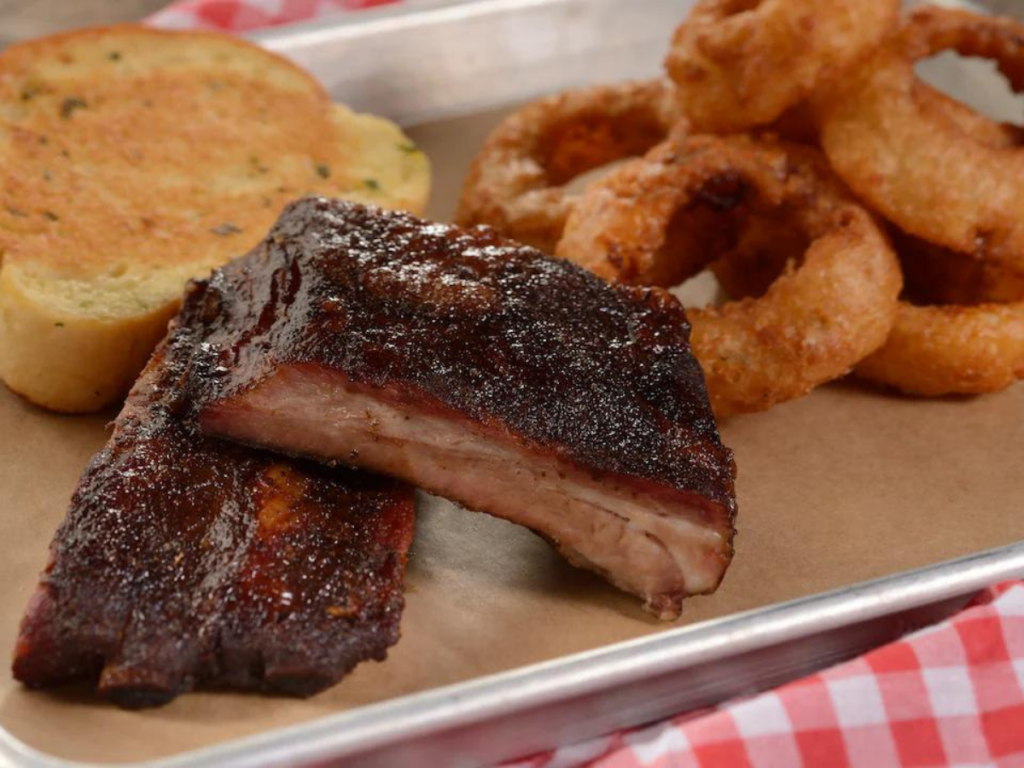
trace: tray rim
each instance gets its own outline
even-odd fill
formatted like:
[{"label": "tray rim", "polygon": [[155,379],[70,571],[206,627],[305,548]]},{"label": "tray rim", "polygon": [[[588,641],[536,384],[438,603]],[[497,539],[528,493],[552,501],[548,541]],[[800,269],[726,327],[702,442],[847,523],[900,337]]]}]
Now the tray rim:
[{"label": "tray rim", "polygon": [[[422,0],[423,5],[403,12],[402,6],[387,6],[354,14],[354,18],[331,18],[310,20],[241,35],[311,70],[331,89],[334,73],[330,70],[316,72],[325,47],[335,48],[357,40],[363,43],[383,42],[385,55],[406,55],[405,46],[389,49],[395,38],[410,32],[416,33],[401,40],[403,44],[421,42],[435,34],[442,34],[454,24],[488,23],[497,33],[498,47],[508,54],[509,22],[518,22],[534,13],[564,24],[570,19],[578,23],[581,10],[596,11],[594,19],[610,12],[620,14],[620,4],[604,0]],[[508,71],[492,66],[496,51],[488,49],[484,71],[478,71],[479,57],[468,63],[442,56],[442,73],[455,81],[465,80],[466,72],[473,71],[473,83],[487,83],[483,93],[454,95],[448,87],[452,81],[418,77],[419,70],[402,61],[407,78],[432,91],[443,92],[443,98],[423,97],[423,91],[404,83],[397,92],[385,88],[386,95],[377,94],[367,102],[366,95],[359,87],[366,79],[339,78],[349,89],[341,99],[357,111],[365,110],[389,118],[403,126],[414,126],[482,112],[540,96],[552,90],[550,83],[537,83],[538,58],[522,57],[512,83],[505,79],[495,88],[487,76],[508,75]],[[636,38],[620,39],[624,30],[620,27],[618,37],[600,39],[600,48],[590,39],[580,47],[569,42],[560,52],[559,66],[568,62],[577,66],[572,76],[560,71],[561,83],[555,87],[572,87],[603,79],[650,78],[660,66],[661,48],[654,55],[658,65],[649,69],[645,64],[652,52],[638,47]],[[640,0],[633,0],[626,14],[631,18],[662,14],[671,6],[673,19],[688,11],[696,0],[692,0]],[[664,27],[652,28],[643,23],[628,23],[632,31],[642,30],[645,46],[654,38],[667,46],[670,36]],[[608,60],[616,64],[615,74],[596,75],[591,64],[598,51],[611,54]],[[474,59],[473,44],[459,41],[460,55]],[[578,71],[580,53],[589,54],[585,74]],[[632,65],[638,57],[646,61],[639,71]],[[356,56],[355,69],[366,64],[364,57]],[[520,82],[524,70],[534,76]],[[544,64],[551,64],[551,56],[542,57]]]},{"label": "tray rim", "polygon": [[[22,742],[0,726],[0,766],[21,765],[37,768],[64,768],[109,765],[164,768],[305,763],[365,754],[398,741],[485,722],[627,683],[638,684],[655,676],[774,647],[817,634],[972,595],[999,581],[1024,577],[1024,545],[1023,541],[927,566],[646,636],[352,709],[163,758],[138,762],[101,764],[57,758]],[[496,13],[527,13],[533,8],[579,5],[589,0],[479,0],[471,3],[432,0],[413,11],[400,5],[367,10],[353,16],[303,22],[244,36],[279,53],[287,53],[289,41],[346,40],[391,30],[457,22]]]},{"label": "tray rim", "polygon": [[[302,764],[363,753],[403,737],[407,738],[512,715],[520,711],[629,682],[635,684],[670,671],[676,671],[786,643],[796,639],[960,597],[970,597],[994,583],[1024,576],[1024,541],[929,566],[674,629],[447,686],[400,697],[152,761],[108,764],[126,767],[169,768],[291,763]],[[4,729],[0,729],[0,765],[24,765],[33,768],[83,768],[102,764],[63,760],[26,745]]]}]

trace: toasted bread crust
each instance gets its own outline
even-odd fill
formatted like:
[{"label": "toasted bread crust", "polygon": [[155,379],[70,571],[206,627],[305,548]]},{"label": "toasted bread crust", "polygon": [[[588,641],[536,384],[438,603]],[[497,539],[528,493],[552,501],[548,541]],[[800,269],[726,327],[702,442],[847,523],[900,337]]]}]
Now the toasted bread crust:
[{"label": "toasted bread crust", "polygon": [[176,307],[173,302],[150,313],[115,321],[84,317],[57,319],[44,302],[24,292],[19,285],[13,269],[2,269],[0,275],[0,369],[8,388],[39,406],[63,413],[83,413],[96,411],[124,396],[134,377],[130,372],[142,370],[153,349],[163,336]]},{"label": "toasted bread crust", "polygon": [[130,26],[118,26],[68,33],[13,46],[0,55],[0,375],[11,388],[49,409],[79,412],[99,409],[124,395],[175,309],[186,279],[203,274],[255,246],[288,201],[308,193],[347,197],[388,207],[422,210],[429,188],[429,164],[394,124],[333,105],[320,85],[299,67],[250,43],[211,33],[181,33]]}]

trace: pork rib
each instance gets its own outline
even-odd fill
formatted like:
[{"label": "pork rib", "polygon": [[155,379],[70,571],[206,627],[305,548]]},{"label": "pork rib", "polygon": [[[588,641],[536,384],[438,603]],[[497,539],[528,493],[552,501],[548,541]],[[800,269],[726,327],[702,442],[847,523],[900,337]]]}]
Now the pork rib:
[{"label": "pork rib", "polygon": [[179,321],[199,334],[188,385],[195,389],[201,429],[210,434],[293,454],[341,462],[390,474],[467,506],[526,525],[545,536],[573,563],[599,572],[621,588],[641,596],[651,610],[666,618],[678,616],[683,596],[715,590],[731,558],[735,508],[733,454],[721,444],[700,369],[689,349],[689,327],[679,302],[663,291],[611,286],[579,268],[504,239],[485,228],[465,230],[338,201],[309,198],[287,208],[263,245],[198,287],[182,309]]},{"label": "pork rib", "polygon": [[51,546],[51,559],[24,617],[13,664],[14,677],[35,688],[79,678],[96,679],[98,693],[125,707],[156,706],[195,686],[259,690],[307,696],[335,683],[362,659],[384,659],[388,647],[398,640],[405,564],[414,524],[413,491],[407,486],[374,476],[281,457],[201,437],[187,416],[190,409],[179,386],[196,343],[192,329],[178,326],[156,354],[132,392],[107,446],[93,459],[79,483],[66,518]]}]

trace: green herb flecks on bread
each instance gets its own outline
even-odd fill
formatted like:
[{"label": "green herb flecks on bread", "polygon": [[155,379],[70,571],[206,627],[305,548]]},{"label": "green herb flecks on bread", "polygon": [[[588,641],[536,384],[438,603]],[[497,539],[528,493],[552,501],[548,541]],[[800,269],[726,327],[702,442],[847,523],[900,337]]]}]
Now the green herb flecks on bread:
[{"label": "green herb flecks on bread", "polygon": [[11,389],[47,408],[70,412],[94,411],[114,402],[125,393],[160,338],[189,278],[200,276],[257,245],[286,203],[305,194],[323,194],[421,213],[430,190],[429,162],[393,123],[334,105],[313,77],[282,58],[240,40],[215,34],[170,32],[123,26],[70,33],[13,46],[0,55],[0,375]]}]

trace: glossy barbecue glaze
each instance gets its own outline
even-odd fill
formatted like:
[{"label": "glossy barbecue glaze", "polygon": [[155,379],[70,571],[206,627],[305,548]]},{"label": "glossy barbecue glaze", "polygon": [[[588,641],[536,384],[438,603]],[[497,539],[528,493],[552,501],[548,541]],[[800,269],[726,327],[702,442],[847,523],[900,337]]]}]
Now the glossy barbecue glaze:
[{"label": "glossy barbecue glaze", "polygon": [[[662,291],[609,285],[580,268],[502,238],[486,228],[465,230],[338,201],[308,198],[287,208],[264,245],[197,286],[181,311],[181,325],[202,329],[189,380],[204,431],[282,450],[350,463],[390,473],[470,506],[526,524],[547,535],[572,560],[645,597],[652,608],[666,617],[676,615],[682,594],[715,588],[730,559],[734,505],[732,454],[720,442],[698,364],[689,352],[687,319],[677,301]],[[654,529],[667,519],[699,537],[700,576],[687,577],[685,558]],[[673,575],[643,573],[643,552],[624,558],[622,540],[643,540]],[[548,484],[543,494],[515,499],[511,465],[522,464],[521,483]],[[565,535],[584,541],[587,514],[592,528],[607,534],[605,543],[562,546]],[[352,428],[352,411],[366,415],[364,427]],[[576,506],[563,510],[560,494]]]},{"label": "glossy barbecue glaze", "polygon": [[14,659],[14,677],[35,688],[77,678],[98,679],[98,693],[126,707],[156,705],[196,686],[249,689],[307,695],[334,684],[364,658],[382,659],[399,634],[405,561],[414,526],[413,492],[409,487],[375,476],[282,458],[201,437],[187,418],[188,404],[180,387],[195,341],[192,329],[178,326],[151,361],[117,420],[111,442],[93,459],[79,483],[66,519],[51,544],[51,560],[25,616]]},{"label": "glossy barbecue glaze", "polygon": [[673,297],[661,290],[611,286],[581,269],[505,239],[486,228],[463,230],[447,225],[425,223],[408,214],[384,213],[341,201],[308,198],[287,208],[262,249],[216,273],[199,307],[195,301],[183,311],[183,324],[200,320],[207,324],[191,382],[200,388],[203,405],[243,392],[284,364],[310,364],[344,372],[349,381],[375,388],[400,387],[407,397],[464,414],[467,418],[500,428],[528,444],[551,450],[590,469],[621,473],[692,491],[730,509],[734,503],[732,453],[721,445],[698,364],[688,350],[689,327],[683,309]]}]

